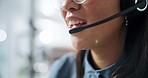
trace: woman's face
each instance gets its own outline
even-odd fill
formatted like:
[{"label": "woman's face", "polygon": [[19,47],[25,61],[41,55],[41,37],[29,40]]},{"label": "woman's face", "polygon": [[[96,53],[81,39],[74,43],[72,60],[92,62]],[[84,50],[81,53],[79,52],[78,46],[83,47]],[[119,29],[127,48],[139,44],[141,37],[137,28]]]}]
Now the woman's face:
[{"label": "woman's face", "polygon": [[[69,29],[73,29],[73,28],[81,26],[88,25],[90,24],[101,20],[119,12],[120,12],[120,0],[87,0],[82,4],[77,4],[71,0],[65,0],[61,8],[61,10],[63,17],[66,22],[66,23],[69,28]],[[77,33],[71,34],[73,44],[74,48],[78,50],[85,49],[94,49],[100,46],[104,46],[108,44],[110,44],[110,42],[118,37],[122,34],[121,31],[121,27],[123,23],[123,17],[119,17],[113,20],[97,26],[90,28],[84,30]]]}]

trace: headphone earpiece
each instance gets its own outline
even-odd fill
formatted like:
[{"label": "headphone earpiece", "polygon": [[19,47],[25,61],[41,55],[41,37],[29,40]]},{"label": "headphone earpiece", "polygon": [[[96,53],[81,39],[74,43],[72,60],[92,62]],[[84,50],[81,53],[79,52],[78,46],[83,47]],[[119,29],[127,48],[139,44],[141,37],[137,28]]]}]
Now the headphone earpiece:
[{"label": "headphone earpiece", "polygon": [[121,6],[121,11],[125,10],[137,4],[137,3],[141,3],[138,7],[134,8],[136,9],[134,10],[129,13],[125,15],[129,17],[134,17],[138,15],[143,13],[148,7],[148,0],[121,0],[120,4]]}]

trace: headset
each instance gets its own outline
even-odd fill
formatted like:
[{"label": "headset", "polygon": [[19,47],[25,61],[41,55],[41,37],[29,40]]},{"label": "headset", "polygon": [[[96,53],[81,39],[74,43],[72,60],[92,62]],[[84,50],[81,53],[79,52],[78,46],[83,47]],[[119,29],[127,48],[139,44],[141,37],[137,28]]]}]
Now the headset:
[{"label": "headset", "polygon": [[[127,9],[131,10],[128,12],[130,13],[124,14],[130,18],[134,17],[143,13],[143,11],[145,11],[147,9],[148,5],[148,0],[121,0],[121,4],[120,2],[121,6],[121,11],[123,11]],[[135,5],[135,8],[131,9],[128,7],[134,7]],[[139,4],[138,6],[136,5]]]},{"label": "headset", "polygon": [[148,6],[148,0],[121,0],[120,3],[121,7],[120,5],[121,9],[121,12],[118,13],[102,20],[88,25],[86,26],[78,27],[70,30],[69,33],[72,34],[76,33],[91,27],[97,26],[101,24],[105,23],[116,18],[120,16],[126,15],[128,18],[132,18],[141,14],[146,10],[147,10]]}]

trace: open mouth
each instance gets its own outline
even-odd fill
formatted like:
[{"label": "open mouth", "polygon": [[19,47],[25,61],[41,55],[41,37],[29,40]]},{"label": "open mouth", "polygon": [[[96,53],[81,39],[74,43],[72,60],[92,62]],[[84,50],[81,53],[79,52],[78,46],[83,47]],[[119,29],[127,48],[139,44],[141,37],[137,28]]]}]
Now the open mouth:
[{"label": "open mouth", "polygon": [[88,23],[85,21],[79,21],[76,20],[72,21],[68,21],[69,27],[69,28],[73,29],[71,28],[76,28],[77,27],[86,25]]}]

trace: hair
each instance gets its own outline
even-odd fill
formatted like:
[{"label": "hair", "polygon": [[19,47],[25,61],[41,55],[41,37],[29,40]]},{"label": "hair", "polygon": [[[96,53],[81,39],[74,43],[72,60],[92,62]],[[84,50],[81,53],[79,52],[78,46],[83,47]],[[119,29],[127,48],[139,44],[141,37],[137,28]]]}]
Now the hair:
[{"label": "hair", "polygon": [[126,53],[127,57],[123,64],[112,74],[113,76],[113,78],[147,78],[148,76],[147,71],[148,73],[148,12],[147,10],[145,11],[141,14],[132,18],[128,19],[129,23],[128,22],[128,27],[127,32],[124,49],[125,51],[125,55]]},{"label": "hair", "polygon": [[[126,37],[124,48],[125,51],[124,51],[127,56],[124,62],[119,66],[117,70],[115,70],[112,74],[112,78],[147,78],[148,76],[147,71],[148,73],[148,12],[147,10],[145,11],[141,14],[137,16],[131,17],[133,18],[128,18],[128,25]],[[83,67],[82,60],[84,56],[84,52],[83,51],[81,52],[82,51],[78,52],[76,60],[77,72],[77,78],[83,78],[83,74],[84,72]]]}]

